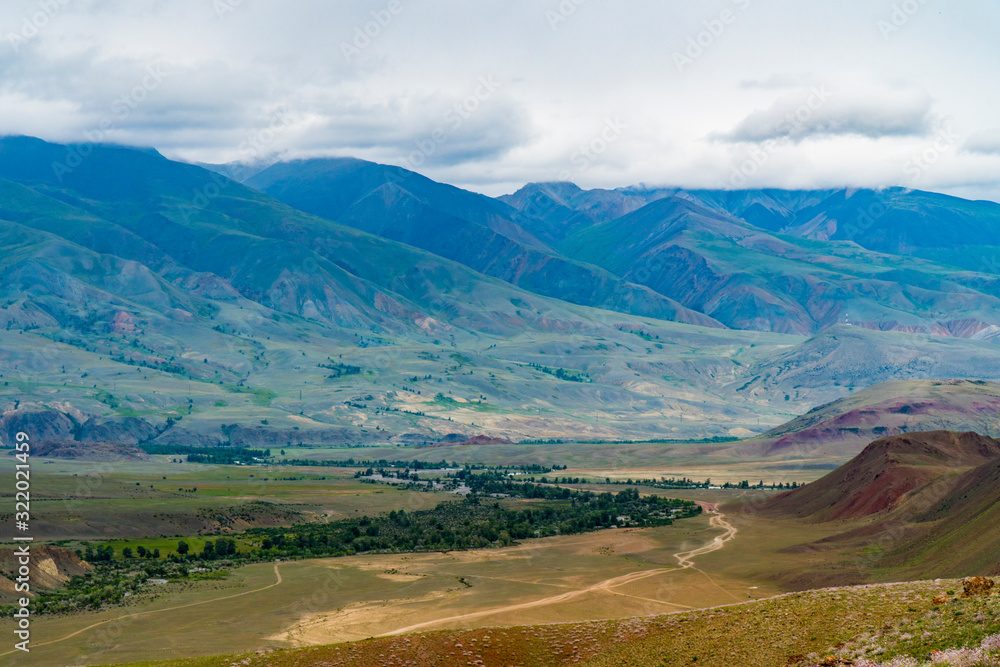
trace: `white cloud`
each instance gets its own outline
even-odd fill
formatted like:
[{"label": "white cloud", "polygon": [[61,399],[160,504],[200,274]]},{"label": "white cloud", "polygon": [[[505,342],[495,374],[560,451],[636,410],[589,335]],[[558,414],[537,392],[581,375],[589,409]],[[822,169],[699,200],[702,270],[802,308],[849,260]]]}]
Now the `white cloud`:
[{"label": "white cloud", "polygon": [[777,139],[790,139],[796,142],[817,137],[846,136],[860,136],[875,139],[898,136],[918,136],[926,134],[932,125],[931,111],[933,102],[927,94],[919,91],[870,88],[862,91],[856,87],[832,87],[819,83],[804,90],[782,96],[766,109],[753,111],[730,131],[716,136],[729,141],[758,142]]},{"label": "white cloud", "polygon": [[963,147],[964,151],[986,155],[995,155],[1000,156],[1000,128],[990,128],[978,131],[969,136]]},{"label": "white cloud", "polygon": [[[387,21],[390,0],[356,2],[223,0],[233,10],[219,15],[208,0],[67,0],[33,36],[14,47],[0,32],[0,132],[30,134],[57,141],[78,140],[108,116],[114,102],[141,84],[146,68],[159,62],[170,76],[108,130],[108,140],[156,146],[169,156],[207,161],[236,160],[247,140],[261,134],[281,109],[291,119],[261,149],[291,156],[347,154],[406,166],[416,146],[443,125],[451,129],[420,167],[427,175],[495,194],[530,180],[552,180],[565,172],[585,186],[615,186],[638,182],[714,187],[726,182],[752,143],[770,139],[783,142],[753,176],[755,186],[883,185],[903,182],[903,163],[927,145],[928,132],[940,118],[949,117],[967,143],[921,175],[921,188],[972,188],[1000,199],[1000,168],[987,141],[1000,91],[972,75],[1000,54],[992,28],[1000,18],[1000,6],[985,0],[923,9],[886,40],[877,25],[893,12],[889,0],[841,0],[835,3],[649,0],[583,2],[553,30],[546,11],[560,11],[557,0],[401,1]],[[679,73],[672,57],[727,8],[739,12],[690,67]],[[481,77],[493,77],[504,83],[457,126],[449,126],[444,114],[475,91]],[[615,117],[629,127],[581,171],[575,157]],[[781,125],[815,87],[826,84],[836,95],[803,123]],[[0,5],[0,24],[16,31],[39,10],[39,0],[13,0]],[[343,44],[355,45],[359,30],[370,34],[364,47],[346,57]]]}]

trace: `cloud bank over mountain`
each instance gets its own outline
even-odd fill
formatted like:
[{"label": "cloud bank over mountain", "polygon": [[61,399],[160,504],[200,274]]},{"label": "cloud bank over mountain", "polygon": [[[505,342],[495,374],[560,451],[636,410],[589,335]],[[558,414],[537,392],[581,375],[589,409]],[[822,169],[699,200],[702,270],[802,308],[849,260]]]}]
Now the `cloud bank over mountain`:
[{"label": "cloud bank over mountain", "polygon": [[[195,1],[19,0],[0,7],[5,33],[0,36],[0,133],[34,135],[57,141],[111,141],[131,145],[154,145],[169,157],[214,163],[279,155],[286,158],[346,155],[397,165],[496,196],[530,181],[571,180],[585,186],[643,183],[723,188],[750,156],[767,155],[743,186],[795,188],[898,185],[1000,200],[1000,163],[994,115],[1000,93],[974,74],[996,70],[1000,52],[990,28],[1000,16],[1000,7],[980,0],[958,7],[855,0],[806,6],[789,0],[767,3],[733,0],[699,3],[641,0],[623,5],[592,0],[418,3],[402,0],[331,4],[314,0],[285,4],[248,0]],[[938,135],[946,123],[956,140],[942,145]],[[915,158],[932,155],[920,169],[907,168]],[[609,121],[623,129],[607,137]]]}]

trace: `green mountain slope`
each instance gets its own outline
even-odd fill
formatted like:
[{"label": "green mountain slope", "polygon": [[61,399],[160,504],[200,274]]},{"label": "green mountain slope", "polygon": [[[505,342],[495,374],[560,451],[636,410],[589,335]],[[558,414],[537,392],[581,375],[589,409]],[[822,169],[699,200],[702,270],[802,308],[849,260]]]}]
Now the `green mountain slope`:
[{"label": "green mountain slope", "polygon": [[[772,410],[753,398],[734,408],[712,378],[715,368],[743,347],[739,335],[596,310],[540,297],[427,252],[302,213],[260,193],[197,167],[171,162],[153,152],[98,146],[69,174],[51,169],[76,149],[25,138],[0,140],[0,236],[4,248],[0,294],[0,370],[4,412],[14,407],[62,410],[81,419],[139,416],[158,425],[182,418],[164,437],[211,443],[227,440],[222,425],[266,422],[274,442],[299,441],[326,429],[365,439],[431,439],[455,432],[534,437],[642,438],[674,434],[702,437],[752,425]],[[774,336],[744,358],[753,359],[785,340]],[[695,368],[703,379],[677,380]]]},{"label": "green mountain slope", "polygon": [[496,200],[433,181],[405,169],[345,158],[294,161],[276,164],[246,180],[247,184],[296,208],[362,230],[419,247],[535,293],[578,304],[656,318],[717,327],[715,321],[645,287],[628,282],[596,266],[567,259],[520,227],[518,211]]},{"label": "green mountain slope", "polygon": [[[140,418],[165,431],[158,438],[208,444],[233,441],[233,424],[241,424],[240,441],[275,445],[303,442],[433,442],[449,434],[539,438],[628,440],[752,435],[779,425],[811,408],[886,379],[1000,378],[1000,348],[988,337],[972,340],[836,326],[812,337],[695,326],[582,306],[535,294],[431,253],[305,213],[203,168],[168,161],[157,153],[117,147],[67,147],[26,138],[0,139],[0,272],[0,411],[55,411],[78,420]],[[531,268],[524,276],[575,289],[580,286],[550,264]],[[90,151],[72,170],[54,168],[82,149]],[[427,212],[414,195],[398,193],[416,216]]]},{"label": "green mountain slope", "polygon": [[674,196],[658,200],[621,218],[596,224],[576,232],[559,244],[567,255],[597,264],[735,328],[810,333],[844,321],[868,328],[967,336],[996,324],[1000,307],[1000,278],[986,274],[956,271],[925,261],[863,250],[853,243],[820,241],[771,234],[734,217],[714,211],[685,198]]}]

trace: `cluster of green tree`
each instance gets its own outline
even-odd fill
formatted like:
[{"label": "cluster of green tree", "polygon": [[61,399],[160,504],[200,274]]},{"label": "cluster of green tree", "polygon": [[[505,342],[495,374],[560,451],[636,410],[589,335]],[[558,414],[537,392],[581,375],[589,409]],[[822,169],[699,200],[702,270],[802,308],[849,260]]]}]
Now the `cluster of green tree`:
[{"label": "cluster of green tree", "polygon": [[[685,477],[680,479],[671,478],[649,479],[628,479],[624,481],[605,478],[604,483],[614,485],[624,485],[628,486],[639,485],[665,489],[703,489],[713,487],[728,489],[766,489],[777,490],[798,488],[800,484],[796,482],[773,482],[767,485],[762,480],[755,484],[751,484],[747,479],[737,483],[730,482],[720,483],[714,483],[709,479],[702,481],[696,481]],[[563,478],[562,483],[580,483]],[[557,478],[553,478],[554,484],[561,481]]]},{"label": "cluster of green tree", "polygon": [[590,482],[589,479],[576,477],[554,477],[550,479],[543,476],[539,481],[544,484],[550,483],[557,484],[581,484]]},{"label": "cluster of green tree", "polygon": [[[517,482],[496,473],[473,474],[463,470],[456,474],[457,478],[463,480],[473,493],[532,499],[560,500],[595,497],[610,498],[611,494],[606,492],[597,496],[591,492],[580,491],[549,485],[544,477],[537,484],[532,482]],[[679,510],[679,516],[686,517],[695,515],[701,512],[700,506],[692,501],[639,496],[638,492],[633,488],[619,492],[614,498],[635,498],[639,502],[658,504],[662,507]]]},{"label": "cluster of green tree", "polygon": [[[144,545],[138,545],[135,550],[139,559],[160,559],[160,552],[159,548],[155,548],[149,551]],[[129,559],[133,558],[133,550],[129,547],[124,547],[122,550],[122,558]]]},{"label": "cluster of green tree", "polygon": [[78,556],[90,563],[111,561],[114,556],[114,549],[109,545],[100,545],[95,549],[90,546],[86,547],[85,551],[77,551]]},{"label": "cluster of green tree", "polygon": [[[117,559],[111,545],[103,545],[94,549],[88,546],[86,551],[76,551],[95,568],[86,574],[73,576],[61,589],[41,592],[31,603],[32,614],[57,614],[120,605],[158,592],[148,585],[151,579],[159,579],[158,583],[191,579],[216,578],[239,561],[250,562],[260,559],[260,551],[239,553],[235,539],[221,537],[213,541],[205,541],[201,552],[192,553],[188,544],[180,540],[176,552],[161,560],[159,549],[149,550],[142,546],[136,546],[137,558],[130,547],[124,547]],[[15,610],[14,606],[0,607],[0,617],[10,616]]]},{"label": "cluster of green tree", "polygon": [[124,364],[140,368],[144,368],[161,371],[177,375],[188,376],[189,370],[183,365],[164,360],[159,360],[155,359],[148,361],[142,358],[136,359],[132,356],[126,357],[124,352],[119,352],[117,357],[112,356],[112,360]]},{"label": "cluster of green tree", "polygon": [[569,370],[561,368],[552,368],[535,363],[529,363],[528,366],[534,369],[553,376],[558,379],[567,381],[588,383],[592,381],[588,374],[581,371],[573,370]]},{"label": "cluster of green tree", "polygon": [[392,460],[381,459],[377,460],[349,458],[345,460],[313,460],[285,459],[279,462],[286,465],[308,465],[324,467],[339,467],[352,468],[356,467],[379,468],[397,467],[418,470],[435,470],[462,467],[458,462],[450,463],[444,460],[436,462]]},{"label": "cluster of green tree", "polygon": [[773,490],[790,489],[795,489],[802,485],[797,482],[786,483],[777,482],[773,482],[769,484],[765,484],[762,480],[755,484],[751,484],[748,480],[744,480],[737,483],[727,482],[721,485],[722,488],[743,489],[769,489]]},{"label": "cluster of green tree", "polygon": [[654,334],[650,334],[645,331],[641,330],[635,330],[629,329],[625,327],[620,327],[618,330],[625,333],[630,333],[634,335],[638,336],[648,341],[652,341],[660,339],[658,335]]},{"label": "cluster of green tree", "polygon": [[640,496],[634,488],[616,494],[584,492],[533,484],[521,484],[487,475],[474,475],[469,481],[485,493],[557,501],[522,509],[484,499],[476,492],[461,501],[440,503],[435,509],[415,512],[395,511],[379,517],[351,518],[327,524],[304,524],[286,528],[255,528],[247,532],[248,537],[259,539],[263,556],[305,557],[346,555],[376,551],[420,551],[466,549],[508,545],[514,540],[585,532],[612,527],[641,527],[670,525],[673,519],[697,515],[701,510],[698,505],[689,501]]},{"label": "cluster of green tree", "polygon": [[178,445],[151,444],[147,443],[138,445],[140,449],[151,455],[186,455],[189,463],[219,464],[250,463],[255,459],[267,459],[271,457],[271,449],[262,450],[237,447],[197,447]]},{"label": "cluster of green tree", "polygon": [[206,452],[202,453],[188,454],[187,459],[187,463],[220,464],[231,465],[239,463],[247,464],[254,462],[254,458],[263,460],[270,457],[270,450],[257,450],[238,448],[222,448],[216,449],[214,448]]},{"label": "cluster of green tree", "polygon": [[449,468],[464,468],[474,470],[509,471],[544,474],[559,469],[566,469],[566,465],[549,467],[533,464],[509,466],[488,466],[480,464],[467,464],[463,465],[456,461],[448,463],[445,459],[439,462],[421,461],[356,459],[336,460],[291,459],[271,460],[272,454],[270,449],[259,450],[240,447],[197,447],[181,445],[144,443],[138,446],[149,455],[186,455],[189,463],[221,464],[252,463],[256,460],[265,460],[268,465],[302,466],[348,468],[360,467],[377,468],[407,468],[413,470],[437,470]]},{"label": "cluster of green tree", "polygon": [[356,375],[360,374],[362,369],[358,366],[340,363],[330,360],[330,363],[324,363],[318,364],[318,367],[333,371],[330,375],[326,376],[330,379],[335,379],[343,376]]},{"label": "cluster of green tree", "polygon": [[[93,570],[85,575],[75,575],[60,589],[40,592],[31,602],[30,609],[33,614],[56,614],[98,609],[121,604],[154,594],[157,587],[148,586],[150,579],[175,580],[185,579],[190,576],[187,564],[158,561],[153,563],[133,560],[97,561]],[[15,610],[14,606],[0,607],[0,616],[10,616]]]},{"label": "cluster of green tree", "polygon": [[534,464],[503,466],[488,466],[480,464],[467,464],[463,465],[456,461],[450,463],[444,460],[438,462],[395,460],[388,460],[382,459],[376,460],[350,458],[342,461],[329,460],[284,459],[275,463],[282,465],[297,466],[332,467],[342,467],[346,468],[363,467],[370,469],[379,469],[400,468],[414,471],[452,469],[462,468],[470,470],[488,471],[509,471],[544,474],[550,472],[554,469],[565,469],[567,466],[555,466],[551,468]]},{"label": "cluster of green tree", "polygon": [[213,560],[235,556],[237,553],[237,545],[236,541],[230,538],[221,537],[214,541],[206,541],[200,554],[200,558],[206,560]]}]

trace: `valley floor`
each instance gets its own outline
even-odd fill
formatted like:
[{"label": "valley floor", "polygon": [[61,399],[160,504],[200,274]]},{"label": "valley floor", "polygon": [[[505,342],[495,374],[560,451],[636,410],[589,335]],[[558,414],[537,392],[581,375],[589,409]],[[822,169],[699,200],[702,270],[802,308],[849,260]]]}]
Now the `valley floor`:
[{"label": "valley floor", "polygon": [[715,512],[655,529],[615,529],[580,535],[532,540],[507,549],[436,553],[374,555],[253,565],[235,571],[230,580],[197,587],[144,604],[142,608],[35,620],[33,628],[37,642],[27,663],[19,656],[0,656],[0,664],[97,664],[242,651],[249,646],[265,649],[305,646],[439,628],[468,628],[530,622],[540,624],[617,618],[666,612],[744,600],[752,590],[743,582],[698,570],[693,559],[727,546],[737,531]]},{"label": "valley floor", "polygon": [[198,582],[166,596],[103,612],[35,618],[31,655],[0,654],[0,665],[111,664],[172,659],[171,665],[433,665],[484,664],[488,665],[625,664],[689,664],[695,656],[702,665],[785,665],[791,657],[831,651],[842,642],[904,641],[911,625],[930,628],[918,638],[931,646],[943,622],[965,624],[957,635],[975,643],[986,632],[1000,632],[1000,595],[969,609],[934,605],[932,598],[962,583],[943,581],[830,588],[834,585],[883,579],[888,573],[870,571],[868,562],[856,555],[803,548],[841,529],[768,518],[757,511],[762,492],[650,491],[698,500],[707,512],[662,528],[609,529],[592,533],[530,540],[508,548],[471,551],[370,555],[256,564],[234,570],[229,579]]}]

